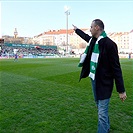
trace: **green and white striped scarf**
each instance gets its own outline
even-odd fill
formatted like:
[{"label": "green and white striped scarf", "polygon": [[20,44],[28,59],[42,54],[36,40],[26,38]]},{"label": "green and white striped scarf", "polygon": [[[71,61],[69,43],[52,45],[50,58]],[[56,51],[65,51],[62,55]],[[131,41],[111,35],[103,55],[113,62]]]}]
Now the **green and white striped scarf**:
[{"label": "green and white striped scarf", "polygon": [[[104,30],[98,38],[94,46],[91,57],[90,64],[90,70],[89,77],[93,79],[94,80],[95,79],[95,75],[98,62],[99,54],[99,43],[98,45],[99,40],[100,40],[105,37],[107,36]],[[90,39],[85,51],[81,56],[80,61],[78,66],[81,67],[82,67],[85,59],[87,55],[87,53],[89,49],[90,43],[92,39],[93,38]]]}]

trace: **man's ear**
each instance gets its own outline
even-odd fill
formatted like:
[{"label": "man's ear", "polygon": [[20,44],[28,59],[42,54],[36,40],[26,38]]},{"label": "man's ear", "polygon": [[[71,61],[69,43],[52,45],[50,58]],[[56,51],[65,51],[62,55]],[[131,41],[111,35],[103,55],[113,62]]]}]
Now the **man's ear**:
[{"label": "man's ear", "polygon": [[95,28],[97,31],[101,28],[97,25],[96,24]]}]

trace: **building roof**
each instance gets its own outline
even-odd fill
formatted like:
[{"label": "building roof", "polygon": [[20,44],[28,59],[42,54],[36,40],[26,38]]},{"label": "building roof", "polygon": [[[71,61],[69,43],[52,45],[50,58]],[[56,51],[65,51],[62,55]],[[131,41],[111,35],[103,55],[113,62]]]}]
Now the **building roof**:
[{"label": "building roof", "polygon": [[[59,30],[51,30],[44,32],[44,34],[53,35],[66,34],[66,29],[61,29]],[[69,29],[68,32],[68,34],[72,34],[74,32],[73,29]]]},{"label": "building roof", "polygon": [[[58,30],[53,30],[45,31],[45,32],[38,35],[36,36],[39,37],[43,35],[55,35],[66,34],[67,30],[66,32],[66,29],[62,29]],[[68,34],[73,34],[74,32],[74,30],[72,29],[68,29]],[[84,31],[89,30],[86,28],[80,30]]]}]

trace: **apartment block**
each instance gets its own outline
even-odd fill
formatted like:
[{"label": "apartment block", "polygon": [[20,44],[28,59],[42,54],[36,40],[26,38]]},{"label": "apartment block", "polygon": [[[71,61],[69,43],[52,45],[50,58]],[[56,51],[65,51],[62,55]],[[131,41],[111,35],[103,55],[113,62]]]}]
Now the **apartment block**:
[{"label": "apartment block", "polygon": [[[56,46],[61,49],[69,49],[69,50],[73,49],[82,50],[86,48],[87,44],[87,42],[82,39],[82,38],[77,35],[73,29],[68,29],[68,31],[65,29],[61,29],[59,30],[49,30],[42,33],[38,35],[33,37],[34,38],[19,37],[15,38],[11,36],[5,36],[1,37],[5,40],[6,43],[16,43],[33,44],[48,45],[52,45]],[[133,53],[133,30],[129,31],[131,32],[117,32],[107,33],[108,38],[109,36],[117,45],[119,54],[120,53]],[[91,37],[90,29],[86,28],[85,28],[80,29],[85,32],[85,33],[90,35]]]}]

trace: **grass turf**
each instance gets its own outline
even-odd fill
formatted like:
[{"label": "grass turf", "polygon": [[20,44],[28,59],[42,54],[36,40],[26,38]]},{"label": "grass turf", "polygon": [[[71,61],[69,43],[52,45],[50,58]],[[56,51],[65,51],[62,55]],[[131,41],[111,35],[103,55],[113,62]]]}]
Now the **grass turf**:
[{"label": "grass turf", "polygon": [[[1,80],[0,89],[0,132],[3,133],[96,133],[97,127],[97,110],[94,101],[89,78],[84,79],[79,82],[77,81],[79,80],[80,68],[77,67],[79,59],[71,58],[58,59],[54,58],[55,59],[21,59],[17,62],[15,62],[11,59],[0,60],[0,82]],[[132,75],[133,71],[132,70],[133,60],[121,59],[121,63],[125,85],[128,97],[124,103],[121,102],[114,86],[114,89],[110,103],[109,111],[111,127],[111,133],[133,133],[133,112],[132,89],[132,81],[133,77]]]}]

